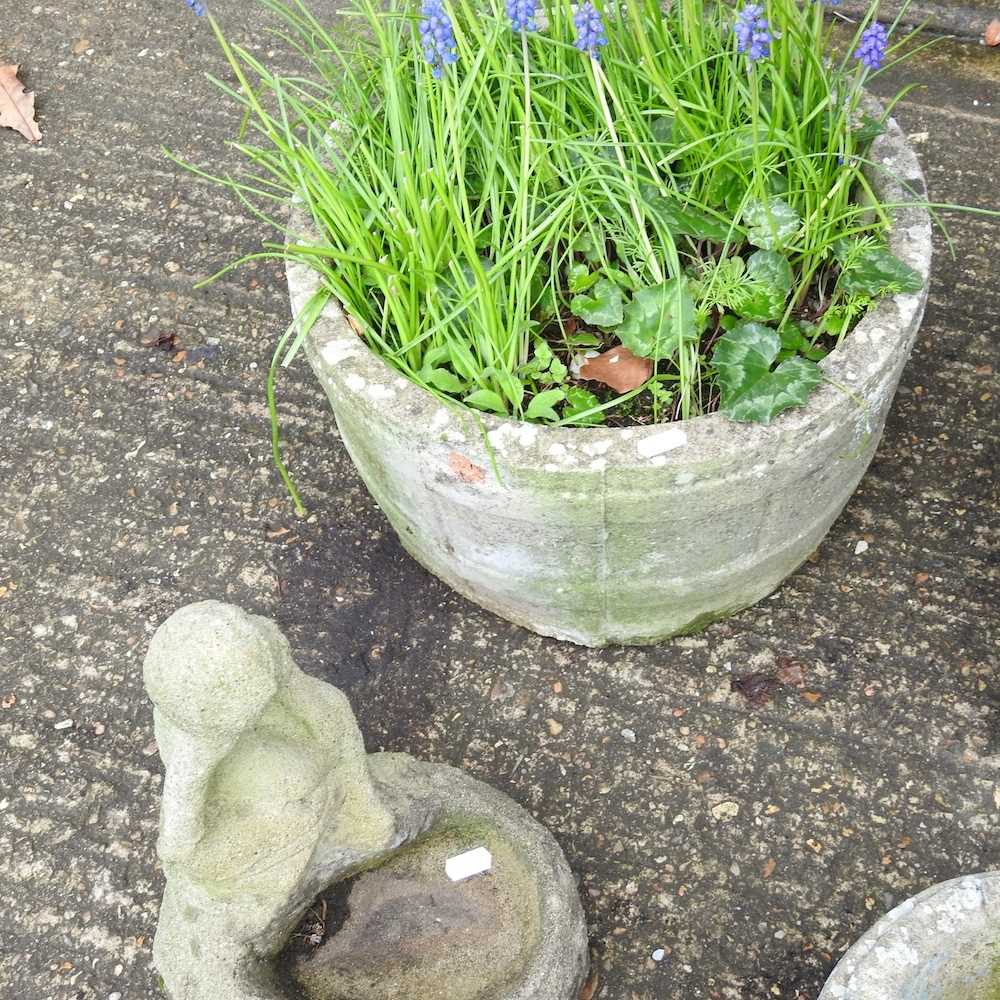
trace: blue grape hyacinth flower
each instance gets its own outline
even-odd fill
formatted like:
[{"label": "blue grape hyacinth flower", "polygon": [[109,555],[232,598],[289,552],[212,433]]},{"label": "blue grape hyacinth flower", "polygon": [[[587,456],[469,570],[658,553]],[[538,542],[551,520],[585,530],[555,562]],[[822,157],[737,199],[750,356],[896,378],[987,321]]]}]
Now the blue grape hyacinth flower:
[{"label": "blue grape hyacinth flower", "polygon": [[591,0],[580,5],[574,14],[573,20],[576,33],[575,47],[595,59],[600,60],[600,47],[607,45],[608,41],[601,16]]},{"label": "blue grape hyacinth flower", "polygon": [[880,22],[875,22],[862,33],[859,46],[853,56],[868,69],[877,70],[882,65],[888,44],[888,35],[884,26]]},{"label": "blue grape hyacinth flower", "polygon": [[422,18],[419,28],[425,59],[432,67],[432,74],[436,79],[441,77],[444,65],[457,62],[456,44],[451,20],[443,5],[442,0],[425,0],[422,9]]},{"label": "blue grape hyacinth flower", "polygon": [[507,0],[506,11],[511,23],[512,30],[516,32],[537,30],[537,24],[535,19],[536,9],[536,0]]},{"label": "blue grape hyacinth flower", "polygon": [[198,16],[201,17],[205,16],[207,12],[205,5],[197,0],[185,0],[186,5]]},{"label": "blue grape hyacinth flower", "polygon": [[746,54],[750,67],[757,61],[770,56],[770,46],[773,39],[767,20],[763,15],[763,6],[756,4],[746,4],[739,13],[734,24],[734,29],[737,39],[737,51]]}]

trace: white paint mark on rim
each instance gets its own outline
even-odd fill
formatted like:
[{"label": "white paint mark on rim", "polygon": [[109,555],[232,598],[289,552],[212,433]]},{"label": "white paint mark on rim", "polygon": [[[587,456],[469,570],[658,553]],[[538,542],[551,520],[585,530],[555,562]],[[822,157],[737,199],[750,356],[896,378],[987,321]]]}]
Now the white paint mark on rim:
[{"label": "white paint mark on rim", "polygon": [[344,338],[330,341],[322,347],[322,358],[331,365],[337,365],[346,358],[356,353],[360,349],[361,345],[359,341]]},{"label": "white paint mark on rim", "polygon": [[651,458],[662,455],[667,452],[683,446],[687,444],[687,433],[679,427],[672,427],[658,433],[644,437],[636,443],[636,450],[642,458]]},{"label": "white paint mark on rim", "polygon": [[379,400],[387,400],[396,397],[396,390],[391,386],[376,383],[372,383],[368,390],[368,394],[372,399]]}]

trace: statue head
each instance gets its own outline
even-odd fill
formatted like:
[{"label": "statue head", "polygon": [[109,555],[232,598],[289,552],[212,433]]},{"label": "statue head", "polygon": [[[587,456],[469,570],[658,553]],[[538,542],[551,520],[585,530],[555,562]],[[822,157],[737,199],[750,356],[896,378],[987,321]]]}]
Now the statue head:
[{"label": "statue head", "polygon": [[296,669],[286,640],[272,621],[246,613],[237,607],[214,601],[205,601],[182,607],[158,628],[151,641],[144,665],[145,687],[158,712],[177,727],[194,736],[210,739],[232,738],[250,727]]}]

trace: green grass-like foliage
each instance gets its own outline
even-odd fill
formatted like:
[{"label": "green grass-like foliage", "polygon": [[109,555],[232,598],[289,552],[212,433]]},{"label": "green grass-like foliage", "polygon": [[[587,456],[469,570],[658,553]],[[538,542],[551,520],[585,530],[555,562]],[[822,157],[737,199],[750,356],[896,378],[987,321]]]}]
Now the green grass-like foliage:
[{"label": "green grass-like foliage", "polygon": [[[336,29],[320,23],[299,0],[261,0],[281,19],[281,35],[307,62],[308,76],[276,76],[253,53],[219,38],[238,82],[220,85],[247,110],[239,147],[250,161],[247,176],[222,180],[268,216],[267,203],[296,198],[311,215],[319,242],[303,244],[296,233],[269,252],[305,261],[322,275],[322,296],[278,346],[287,364],[328,294],[340,301],[373,350],[419,385],[448,401],[520,419],[575,425],[688,418],[717,408],[737,420],[769,420],[786,407],[801,404],[821,379],[816,364],[880,294],[920,288],[920,277],[884,249],[888,216],[861,169],[881,123],[861,111],[866,70],[853,55],[873,12],[858,26],[853,44],[836,55],[818,0],[772,0],[764,5],[772,36],[768,55],[751,63],[738,46],[732,6],[677,0],[666,11],[654,0],[598,4],[608,40],[597,59],[575,47],[574,7],[566,0],[541,0],[536,9],[537,31],[514,31],[502,0],[442,0],[455,38],[450,62],[430,65],[421,44],[421,8],[401,0],[351,0]],[[654,361],[650,382],[622,395],[573,378],[573,356],[619,344]]]}]

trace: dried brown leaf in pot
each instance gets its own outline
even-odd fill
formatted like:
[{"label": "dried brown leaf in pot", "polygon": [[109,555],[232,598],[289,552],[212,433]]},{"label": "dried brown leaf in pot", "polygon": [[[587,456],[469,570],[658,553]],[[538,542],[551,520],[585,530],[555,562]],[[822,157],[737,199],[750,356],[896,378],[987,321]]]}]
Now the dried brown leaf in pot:
[{"label": "dried brown leaf in pot", "polygon": [[588,380],[598,381],[619,392],[626,392],[641,386],[650,378],[653,372],[653,364],[650,359],[637,356],[627,348],[618,346],[586,361],[580,368],[580,378]]}]

